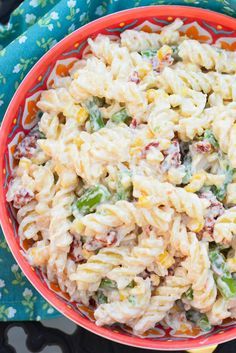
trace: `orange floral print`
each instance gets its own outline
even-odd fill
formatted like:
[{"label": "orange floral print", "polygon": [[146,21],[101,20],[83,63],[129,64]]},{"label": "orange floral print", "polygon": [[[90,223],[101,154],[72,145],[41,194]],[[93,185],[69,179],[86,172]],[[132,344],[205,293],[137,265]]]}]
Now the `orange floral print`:
[{"label": "orange floral print", "polygon": [[37,102],[38,102],[40,97],[37,97],[39,98],[35,101],[28,101],[27,104],[28,113],[25,120],[26,124],[31,124],[33,120],[34,120],[36,115],[39,110],[39,108],[37,106]]},{"label": "orange floral print", "polygon": [[181,35],[182,35],[186,34],[187,36],[188,37],[192,39],[198,40],[202,42],[205,42],[209,40],[209,37],[205,35],[201,35],[198,30],[195,26],[190,26],[186,31],[185,33],[181,33]]},{"label": "orange floral print", "polygon": [[222,49],[224,49],[230,51],[236,51],[236,41],[231,43],[227,43],[227,42],[222,41],[220,42]]},{"label": "orange floral print", "polygon": [[64,77],[69,75],[69,71],[73,66],[76,61],[73,61],[67,65],[63,64],[58,64],[56,68],[56,74],[61,77]]},{"label": "orange floral print", "polygon": [[147,25],[145,25],[139,29],[144,32],[151,33],[153,32],[151,28]]},{"label": "orange floral print", "polygon": [[193,337],[199,335],[199,334],[201,331],[199,327],[192,327],[191,325],[181,324],[179,328],[175,333],[174,336],[182,336],[184,335]]},{"label": "orange floral print", "polygon": [[94,315],[94,311],[91,309],[83,305],[78,308],[81,309],[81,311],[86,313],[89,317],[91,320],[95,320]]}]

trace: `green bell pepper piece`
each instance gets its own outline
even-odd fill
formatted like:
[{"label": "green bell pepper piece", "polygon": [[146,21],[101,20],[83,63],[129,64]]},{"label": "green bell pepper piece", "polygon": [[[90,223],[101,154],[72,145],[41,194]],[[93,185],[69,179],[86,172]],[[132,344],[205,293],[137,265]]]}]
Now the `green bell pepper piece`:
[{"label": "green bell pepper piece", "polygon": [[90,121],[91,131],[93,132],[97,131],[105,126],[102,116],[101,112],[98,106],[95,102],[93,98],[92,100],[87,101],[86,106],[89,112],[89,117]]},{"label": "green bell pepper piece", "polygon": [[86,190],[82,196],[77,200],[76,205],[79,211],[82,215],[85,215],[92,212],[96,209],[96,206],[102,202],[106,201],[110,198],[110,194],[108,190],[105,186],[101,185],[97,185],[93,186]]},{"label": "green bell pepper piece", "polygon": [[112,121],[117,124],[122,123],[120,122],[125,122],[126,119],[130,117],[129,116],[127,112],[126,108],[122,108],[122,109],[114,113],[111,117],[111,121]]}]

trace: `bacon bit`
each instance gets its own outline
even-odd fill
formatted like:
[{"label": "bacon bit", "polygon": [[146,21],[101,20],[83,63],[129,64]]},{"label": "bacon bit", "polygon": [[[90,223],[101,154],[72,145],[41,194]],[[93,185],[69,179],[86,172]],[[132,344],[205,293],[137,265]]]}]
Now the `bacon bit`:
[{"label": "bacon bit", "polygon": [[208,192],[203,192],[198,196],[201,198],[205,198],[210,201],[210,205],[208,208],[208,212],[211,212],[212,217],[216,218],[223,214],[225,210],[223,205],[216,197],[211,191],[206,191]]},{"label": "bacon bit", "polygon": [[34,193],[30,190],[25,189],[27,188],[24,188],[17,190],[15,194],[14,193],[13,203],[14,207],[18,209],[24,206],[30,202],[34,197]]},{"label": "bacon bit", "polygon": [[186,260],[187,257],[186,256],[181,258],[179,257],[174,257],[175,261],[175,262],[168,270],[168,276],[173,276],[175,272],[175,270],[180,264],[182,262],[185,260]]},{"label": "bacon bit", "polygon": [[36,145],[37,141],[37,140],[36,136],[32,135],[34,136],[26,136],[17,146],[14,153],[14,158],[17,159],[21,159],[22,157],[31,158],[33,155],[37,147]]},{"label": "bacon bit", "polygon": [[137,84],[141,82],[140,81],[139,75],[137,71],[133,71],[133,72],[129,77],[128,81],[133,82]]},{"label": "bacon bit", "polygon": [[82,254],[82,243],[81,241],[74,238],[72,243],[71,243],[69,252],[68,257],[76,263],[77,263],[81,264],[86,262],[86,258],[85,260]]},{"label": "bacon bit", "polygon": [[15,159],[19,159],[23,157],[30,158],[33,156],[37,148],[37,141],[40,137],[40,132],[38,126],[36,126],[30,131],[28,135],[24,137],[24,138],[17,146],[14,153],[14,157]]},{"label": "bacon bit", "polygon": [[89,241],[84,244],[84,248],[88,251],[94,251],[99,249],[103,247],[109,247],[117,243],[117,233],[115,230],[111,230],[102,238],[95,238]]},{"label": "bacon bit", "polygon": [[163,151],[162,152],[165,157],[164,161],[162,162],[161,167],[162,171],[165,172],[169,170],[172,167],[176,168],[180,166],[181,164],[181,158],[179,142],[177,140],[173,140],[172,144],[171,145],[167,150]]},{"label": "bacon bit", "polygon": [[153,228],[151,225],[148,225],[144,227],[145,234],[146,233],[149,235]]},{"label": "bacon bit", "polygon": [[208,237],[212,238],[213,231],[214,229],[214,225],[218,217],[222,215],[225,211],[223,204],[219,201],[217,199],[214,194],[210,191],[206,192],[204,192],[199,195],[200,198],[205,198],[210,201],[210,205],[207,210],[207,213],[205,219],[205,223],[203,228],[199,234],[199,238],[200,240],[204,237]]},{"label": "bacon bit", "polygon": [[146,269],[147,270],[143,270],[145,271],[141,272],[139,276],[140,276],[144,279],[149,278],[151,273],[151,272]]},{"label": "bacon bit", "polygon": [[167,66],[171,66],[173,64],[174,60],[174,58],[170,55],[172,54],[166,54],[161,61],[156,57],[152,58],[151,61],[152,66],[153,70],[159,72],[163,71],[163,69]]},{"label": "bacon bit", "polygon": [[212,144],[211,146],[210,142],[204,140],[202,141],[196,142],[194,145],[195,148],[198,153],[207,153],[211,152],[212,148]]},{"label": "bacon bit", "polygon": [[138,126],[138,122],[136,118],[133,118],[130,124],[131,129],[132,128],[136,128]]},{"label": "bacon bit", "polygon": [[141,158],[145,159],[147,155],[147,153],[150,149],[152,147],[157,148],[159,146],[159,142],[152,142],[150,143],[144,147],[144,148],[141,153]]},{"label": "bacon bit", "polygon": [[174,268],[170,267],[168,270],[168,276],[173,276],[174,274]]},{"label": "bacon bit", "polygon": [[175,59],[171,56],[170,52],[169,54],[166,54],[163,59],[162,61],[164,65],[165,66],[169,66],[173,64],[174,60]]},{"label": "bacon bit", "polygon": [[213,231],[214,227],[214,225],[216,221],[214,218],[208,217],[205,219],[205,223],[203,228],[199,234],[197,236],[198,240],[202,240],[205,237],[209,238],[208,237],[212,238]]},{"label": "bacon bit", "polygon": [[144,149],[146,150],[144,151],[148,151],[151,147],[158,147],[159,146],[159,142],[151,142],[153,143],[148,143],[150,144],[146,145]]},{"label": "bacon bit", "polygon": [[84,248],[88,251],[94,251],[99,249],[103,247],[104,246],[102,241],[101,240],[93,239],[89,241],[84,244]]}]

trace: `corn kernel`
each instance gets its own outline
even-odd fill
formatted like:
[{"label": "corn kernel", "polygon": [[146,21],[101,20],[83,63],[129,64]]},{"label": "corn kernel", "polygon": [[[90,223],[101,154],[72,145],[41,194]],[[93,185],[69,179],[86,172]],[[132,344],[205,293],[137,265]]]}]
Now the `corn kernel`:
[{"label": "corn kernel", "polygon": [[75,219],[72,224],[71,229],[71,231],[79,234],[83,233],[85,227],[84,226],[79,219]]},{"label": "corn kernel", "polygon": [[142,149],[143,145],[143,140],[140,138],[136,138],[133,142],[131,146],[130,151],[131,156],[133,155]]},{"label": "corn kernel", "polygon": [[236,257],[232,257],[234,258],[229,258],[227,261],[228,269],[229,267],[230,272],[236,272]]},{"label": "corn kernel", "polygon": [[83,107],[80,107],[77,113],[76,118],[78,123],[80,124],[84,124],[88,117],[89,117],[89,113],[88,110]]},{"label": "corn kernel", "polygon": [[152,68],[151,64],[147,63],[148,64],[139,68],[138,69],[138,74],[141,79],[143,79],[152,69]]},{"label": "corn kernel", "polygon": [[167,45],[165,45],[161,47],[157,52],[157,56],[160,61],[162,61],[166,56],[166,55],[170,54],[168,55],[172,55],[173,51],[171,47]]},{"label": "corn kernel", "polygon": [[122,301],[126,299],[125,295],[121,293],[120,294],[120,300]]},{"label": "corn kernel", "polygon": [[148,208],[152,206],[151,202],[149,201],[148,197],[142,196],[140,197],[139,197],[138,201],[137,206],[140,207]]},{"label": "corn kernel", "polygon": [[204,226],[204,221],[199,221],[193,220],[191,219],[188,223],[187,225],[190,230],[197,233],[201,231]]},{"label": "corn kernel", "polygon": [[77,145],[78,148],[82,147],[81,146],[84,142],[81,138],[80,136],[76,136],[78,137],[74,138],[73,143]]},{"label": "corn kernel", "polygon": [[158,94],[157,90],[153,89],[149,89],[148,91],[147,89],[146,95],[147,101],[148,99],[148,103],[150,103],[154,102],[157,97],[158,99]]},{"label": "corn kernel", "polygon": [[163,253],[159,255],[156,259],[156,263],[159,264],[160,264],[166,268],[167,269],[172,266],[172,265],[175,261],[173,257],[166,251],[163,252]]},{"label": "corn kernel", "polygon": [[154,138],[155,136],[154,132],[149,129],[148,128],[146,135],[147,138],[150,139]]},{"label": "corn kernel", "polygon": [[189,192],[196,192],[200,190],[203,186],[206,180],[206,175],[203,173],[196,173],[198,174],[194,174],[190,180],[190,182],[189,184],[185,186],[185,190]]},{"label": "corn kernel", "polygon": [[143,142],[141,138],[137,138],[132,142],[134,143],[130,146],[133,147],[139,147],[143,145]]}]

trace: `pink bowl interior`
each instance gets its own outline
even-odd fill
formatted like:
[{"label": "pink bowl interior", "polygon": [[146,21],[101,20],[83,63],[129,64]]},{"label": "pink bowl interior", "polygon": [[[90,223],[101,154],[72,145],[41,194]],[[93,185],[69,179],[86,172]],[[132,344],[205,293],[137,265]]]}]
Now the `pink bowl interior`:
[{"label": "pink bowl interior", "polygon": [[215,43],[228,50],[236,50],[236,20],[206,10],[183,7],[159,6],[129,10],[100,19],[76,31],[55,46],[38,62],[27,76],[17,91],[8,109],[1,128],[0,137],[1,146],[0,159],[1,166],[0,171],[0,217],[4,233],[14,256],[27,277],[40,293],[60,312],[78,324],[100,335],[118,342],[143,348],[172,350],[198,347],[213,344],[232,339],[236,336],[236,322],[229,321],[206,334],[184,330],[180,331],[166,330],[160,326],[148,331],[144,338],[133,337],[128,327],[121,325],[115,325],[109,328],[97,327],[94,323],[93,310],[77,303],[70,302],[65,294],[61,293],[57,285],[48,283],[40,271],[31,267],[22,255],[17,232],[18,228],[13,208],[4,200],[15,162],[13,158],[14,149],[23,136],[37,123],[37,108],[36,104],[42,90],[50,88],[56,76],[65,76],[75,61],[87,53],[87,37],[95,37],[99,32],[111,36],[119,36],[122,31],[133,28],[149,32],[159,32],[161,27],[173,21],[176,17],[180,17],[184,22],[182,31],[192,38],[209,43]]}]

